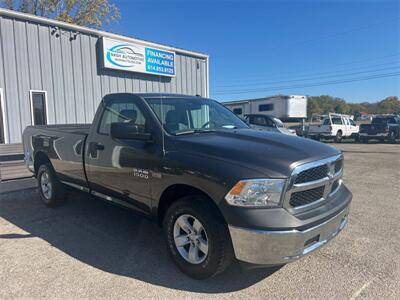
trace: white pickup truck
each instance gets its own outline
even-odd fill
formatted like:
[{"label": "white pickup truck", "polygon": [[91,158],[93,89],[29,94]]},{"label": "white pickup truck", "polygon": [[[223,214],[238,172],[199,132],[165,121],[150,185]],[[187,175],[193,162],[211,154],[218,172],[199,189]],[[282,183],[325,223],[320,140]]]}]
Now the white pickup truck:
[{"label": "white pickup truck", "polygon": [[322,120],[321,124],[313,124],[309,126],[308,132],[308,136],[314,139],[318,140],[321,138],[334,138],[335,142],[341,142],[343,138],[348,137],[353,137],[358,139],[359,128],[356,124],[349,116],[340,114],[330,114]]}]

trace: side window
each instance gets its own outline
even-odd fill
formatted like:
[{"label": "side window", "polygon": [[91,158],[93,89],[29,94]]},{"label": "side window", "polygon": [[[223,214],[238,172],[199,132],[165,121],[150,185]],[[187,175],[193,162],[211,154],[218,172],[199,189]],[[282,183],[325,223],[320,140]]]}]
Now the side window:
[{"label": "side window", "polygon": [[266,126],[267,124],[266,119],[263,117],[258,116],[254,116],[250,119],[252,120],[251,123],[255,125]]},{"label": "side window", "polygon": [[241,115],[242,113],[242,108],[234,108],[233,111],[233,113],[237,115]]},{"label": "side window", "polygon": [[274,109],[274,105],[272,104],[262,104],[260,105],[259,106],[259,111],[272,111]]},{"label": "side window", "polygon": [[333,117],[335,118],[332,118],[332,124],[338,125],[342,125],[342,119],[337,117]]},{"label": "side window", "polygon": [[354,126],[356,126],[356,123],[351,119],[349,120],[351,125]]},{"label": "side window", "polygon": [[147,132],[148,130],[145,117],[142,112],[137,106],[136,104],[131,101],[127,100],[121,101],[114,101],[107,106],[104,111],[98,128],[98,133],[103,134],[109,135],[112,122],[113,123],[128,123],[133,126],[137,127],[138,132]]}]

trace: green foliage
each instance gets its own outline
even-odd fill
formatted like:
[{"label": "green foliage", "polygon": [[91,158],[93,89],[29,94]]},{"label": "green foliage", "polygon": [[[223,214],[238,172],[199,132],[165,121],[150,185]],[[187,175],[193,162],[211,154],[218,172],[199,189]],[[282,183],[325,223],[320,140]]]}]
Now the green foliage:
[{"label": "green foliage", "polygon": [[32,14],[45,17],[57,19],[57,20],[84,26],[95,27],[101,27],[104,22],[108,23],[119,19],[120,15],[120,11],[116,5],[107,0],[0,0],[0,6],[5,8]]},{"label": "green foliage", "polygon": [[334,112],[338,113],[347,114],[358,114],[361,112],[372,114],[383,114],[400,113],[400,101],[398,97],[394,96],[388,97],[381,101],[374,103],[348,103],[343,99],[325,95],[319,96],[308,96],[308,116],[310,117],[314,114],[325,114]]}]

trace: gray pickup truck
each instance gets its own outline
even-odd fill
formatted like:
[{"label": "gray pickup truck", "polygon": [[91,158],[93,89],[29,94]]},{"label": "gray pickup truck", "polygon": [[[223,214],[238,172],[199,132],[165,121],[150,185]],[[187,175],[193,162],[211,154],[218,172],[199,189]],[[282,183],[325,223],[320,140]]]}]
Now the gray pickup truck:
[{"label": "gray pickup truck", "polygon": [[41,197],[47,206],[55,206],[64,200],[67,188],[74,188],[110,202],[130,208],[151,217],[162,226],[169,254],[180,269],[193,278],[204,279],[223,271],[236,259],[251,265],[277,266],[294,261],[325,245],[343,229],[347,222],[352,195],[342,182],[343,160],[341,152],[331,146],[298,137],[254,130],[230,111],[216,101],[199,97],[165,94],[136,94],[121,93],[106,95],[101,102],[92,125],[59,125],[27,127],[22,135],[27,166],[36,176]]}]

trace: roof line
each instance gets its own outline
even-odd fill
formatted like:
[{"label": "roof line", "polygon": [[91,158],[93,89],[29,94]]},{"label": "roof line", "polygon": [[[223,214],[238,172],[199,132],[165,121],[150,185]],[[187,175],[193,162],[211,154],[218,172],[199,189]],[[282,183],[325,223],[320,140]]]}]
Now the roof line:
[{"label": "roof line", "polygon": [[150,46],[162,48],[165,50],[174,51],[183,54],[194,56],[208,60],[209,55],[203,53],[186,50],[179,48],[174,47],[156,43],[116,34],[105,31],[94,29],[82,26],[51,19],[30,14],[24,13],[2,8],[0,8],[0,15],[21,19],[28,20],[34,22],[60,27],[85,33],[95,35],[99,37],[105,37],[117,39],[122,40],[128,42],[133,42],[147,46]]}]

